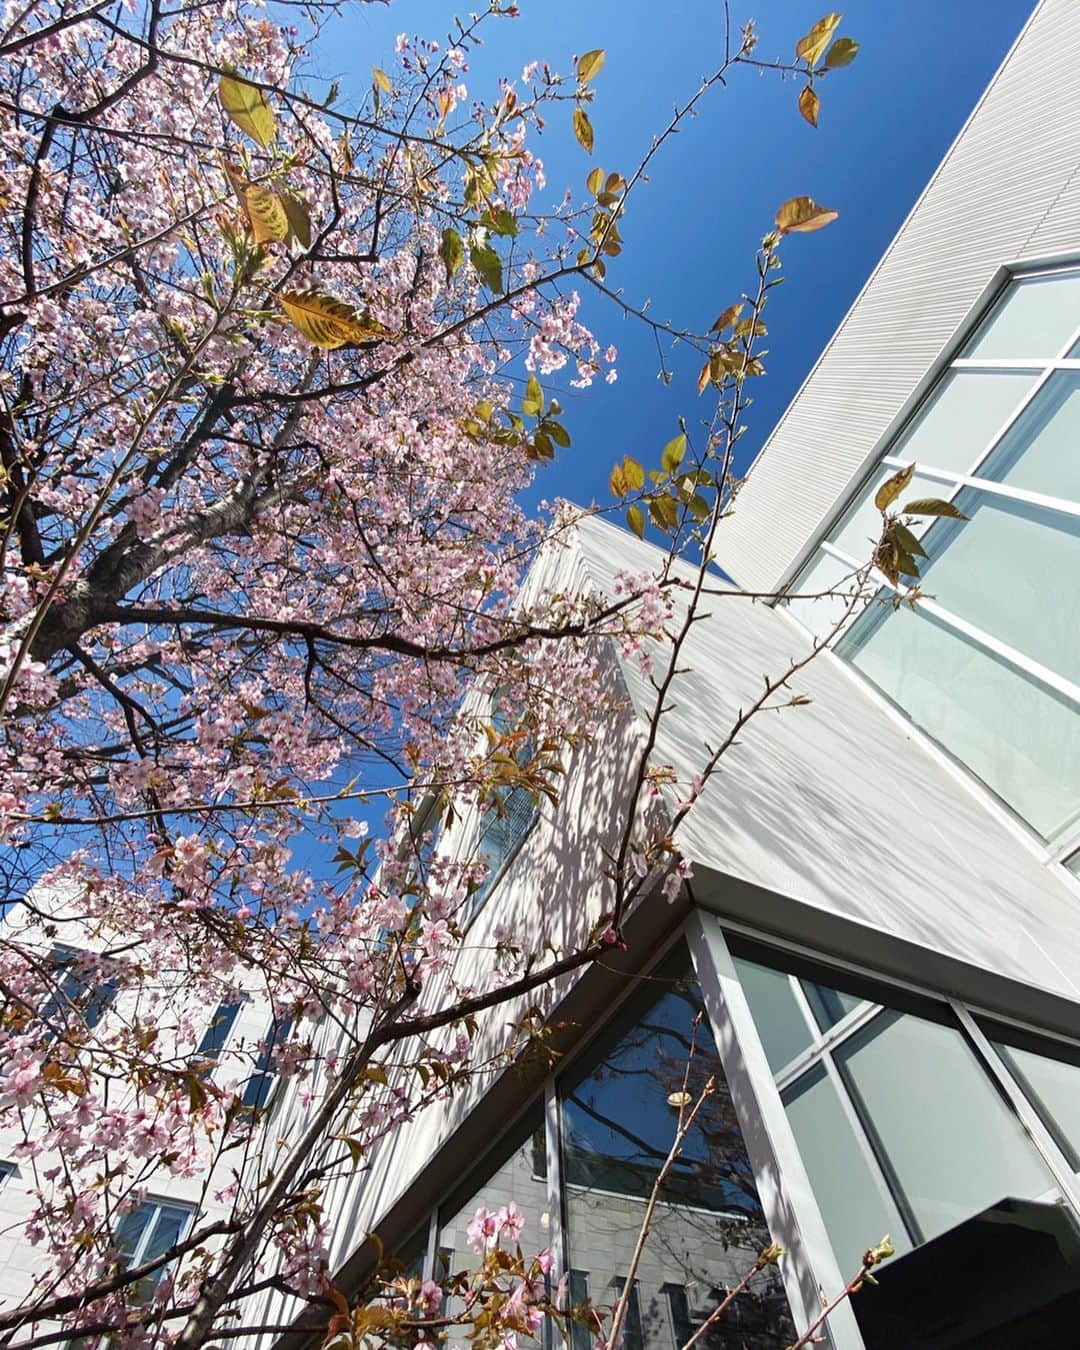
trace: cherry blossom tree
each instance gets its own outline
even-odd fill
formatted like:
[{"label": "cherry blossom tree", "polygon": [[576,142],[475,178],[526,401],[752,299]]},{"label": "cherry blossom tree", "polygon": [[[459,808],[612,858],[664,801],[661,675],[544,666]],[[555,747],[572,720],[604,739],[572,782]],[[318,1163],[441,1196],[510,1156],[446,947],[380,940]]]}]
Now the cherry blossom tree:
[{"label": "cherry blossom tree", "polygon": [[[274,1287],[322,1301],[333,1334],[413,1339],[444,1291],[400,1286],[397,1305],[369,1305],[358,1325],[328,1278],[320,1184],[483,1066],[471,1043],[477,1017],[609,952],[646,877],[683,878],[670,833],[753,711],[791,700],[782,670],[690,784],[674,784],[677,810],[650,833],[635,809],[664,779],[648,755],[701,593],[713,534],[729,503],[747,384],[762,373],[762,319],[784,234],[823,226],[833,215],[807,197],[784,203],[749,273],[750,289],[704,335],[675,330],[634,309],[605,275],[623,250],[619,227],[655,154],[737,64],[756,64],[754,26],[729,31],[726,50],[631,170],[592,172],[550,215],[536,207],[544,170],[531,145],[542,119],[564,118],[590,155],[601,48],[556,67],[536,63],[492,92],[468,89],[470,57],[486,26],[513,18],[517,5],[499,0],[439,41],[401,40],[394,71],[373,70],[370,92],[352,101],[318,78],[320,42],[340,7],[185,0],[39,0],[7,7],[0,30],[3,225],[0,229],[0,553],[0,708],[4,717],[0,828],[9,919],[0,948],[0,1112],[33,1179],[29,1234],[41,1265],[22,1305],[0,1311],[5,1343],[29,1349],[80,1333],[195,1347],[257,1330],[258,1294]],[[432,855],[433,832],[469,806],[499,811],[511,791],[554,796],[567,759],[612,710],[598,678],[598,637],[655,666],[657,707],[612,871],[614,904],[581,945],[536,953],[514,934],[480,990],[448,984],[434,1007],[422,991],[451,968],[466,911],[487,878],[483,857]],[[628,457],[611,474],[615,505],[638,536],[651,524],[670,547],[658,576],[629,578],[615,600],[517,591],[527,565],[574,524],[571,510],[528,519],[518,494],[570,440],[545,381],[560,374],[582,389],[613,372],[616,352],[579,317],[585,287],[702,354],[700,393],[716,405],[707,434],[675,437],[652,474]],[[265,1138],[260,1111],[208,1077],[197,1051],[205,1011],[253,993],[272,1007],[276,1032],[258,1052],[280,1074],[303,1084],[304,1120],[283,1146]],[[532,1331],[548,1254],[498,1263],[494,1239],[518,1240],[516,1216],[478,1216],[476,1238],[490,1334]],[[160,1173],[210,1179],[190,1234],[135,1266],[123,1246],[124,1220]],[[815,124],[821,81],[856,55],[831,13],[802,38],[791,61],[761,65],[799,77],[799,111]],[[424,1031],[424,1074],[388,1079],[387,1055],[407,1065]],[[514,1025],[503,1052],[544,1039],[542,1025]],[[61,960],[56,943],[74,929],[88,938]],[[493,696],[515,711],[510,723],[491,718]]]}]

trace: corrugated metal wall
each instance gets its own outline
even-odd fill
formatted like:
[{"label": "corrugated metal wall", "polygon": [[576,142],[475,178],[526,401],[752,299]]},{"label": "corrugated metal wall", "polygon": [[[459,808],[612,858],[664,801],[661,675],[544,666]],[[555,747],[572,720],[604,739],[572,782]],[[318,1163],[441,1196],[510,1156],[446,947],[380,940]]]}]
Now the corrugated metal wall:
[{"label": "corrugated metal wall", "polygon": [[742,584],[753,589],[772,589],[787,577],[874,457],[886,432],[908,405],[944,347],[1004,263],[1080,249],[1080,0],[1042,0],[966,125],[762,451],[718,542],[719,561]]}]

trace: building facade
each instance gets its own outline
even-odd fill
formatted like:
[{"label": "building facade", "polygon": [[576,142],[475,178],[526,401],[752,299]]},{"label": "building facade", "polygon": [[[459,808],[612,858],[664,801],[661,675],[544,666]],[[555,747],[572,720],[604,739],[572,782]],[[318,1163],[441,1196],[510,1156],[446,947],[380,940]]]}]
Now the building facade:
[{"label": "building facade", "polygon": [[[959,515],[923,517],[917,526],[923,598],[915,608],[889,605],[889,582],[793,681],[809,703],[752,725],[678,831],[694,876],[673,906],[653,895],[630,918],[627,953],[552,992],[550,1010],[578,1028],[554,1074],[530,1087],[512,1074],[493,1074],[451,1105],[425,1113],[335,1199],[334,1264],[345,1284],[363,1274],[362,1240],[372,1228],[427,1275],[451,1269],[471,1213],[513,1199],[550,1244],[571,1297],[613,1302],[673,1118],[670,1103],[696,1008],[706,1012],[702,1065],[715,1072],[718,1094],[670,1189],[629,1304],[626,1338],[635,1347],[676,1348],[770,1237],[786,1255],[709,1337],[713,1346],[784,1346],[809,1326],[886,1232],[897,1252],[879,1280],[834,1311],[826,1333],[834,1347],[1071,1345],[1080,1301],[1080,431],[1080,162],[1071,115],[1080,91],[1080,10],[1069,0],[1043,1],[762,452],[717,540],[719,563],[744,588],[778,594],[773,606],[723,599],[692,635],[676,708],[663,722],[655,758],[690,779],[711,733],[729,727],[766,672],[782,670],[833,630],[852,573],[870,557],[880,521],[872,497],[884,479],[914,463],[907,497],[951,500]],[[473,919],[479,952],[501,924],[527,914],[560,946],[582,937],[605,907],[604,855],[653,695],[639,666],[612,653],[610,678],[626,689],[628,715],[572,766],[562,799],[508,825],[465,820],[441,847],[481,846],[494,872]],[[656,551],[606,524],[583,520],[574,548],[539,564],[528,584],[613,593],[619,576],[655,570]]]},{"label": "building facade", "polygon": [[[704,744],[731,725],[768,672],[781,672],[833,631],[851,575],[869,556],[878,518],[871,499],[883,479],[914,463],[909,496],[950,499],[962,516],[926,516],[917,530],[924,597],[914,609],[889,605],[890,583],[792,681],[804,704],[753,723],[678,829],[677,845],[694,870],[674,902],[647,894],[627,920],[627,951],[546,991],[545,1011],[567,1028],[553,1072],[492,1070],[397,1131],[358,1174],[330,1187],[331,1265],[340,1288],[356,1289],[371,1264],[371,1231],[416,1274],[439,1275],[468,1260],[465,1230],[476,1210],[515,1201],[525,1218],[524,1245],[549,1247],[570,1299],[616,1300],[654,1178],[668,1150],[692,1041],[691,1096],[712,1076],[715,1088],[664,1193],[628,1308],[626,1350],[677,1350],[770,1241],[785,1249],[705,1338],[711,1347],[781,1350],[809,1327],[886,1233],[897,1251],[874,1285],[838,1305],[823,1332],[835,1350],[1074,1344],[1080,1300],[1080,162],[1073,111],[1080,100],[1080,9],[1074,0],[1042,0],[983,98],[763,450],[718,539],[719,562],[742,587],[778,596],[771,606],[720,597],[690,637],[677,706],[663,721],[654,757],[687,781],[699,770]],[[582,944],[610,901],[605,861],[628,798],[627,765],[641,749],[653,693],[640,666],[611,649],[603,669],[625,709],[571,765],[558,804],[510,802],[496,820],[466,812],[437,847],[478,850],[491,867],[452,975],[476,985],[499,930],[525,919],[558,950]],[[572,546],[542,558],[527,586],[613,595],[621,575],[655,571],[658,551],[607,524],[583,519]],[[183,1187],[163,1190],[131,1242],[141,1254],[179,1221]],[[305,1325],[300,1302],[269,1294],[266,1323]],[[476,1053],[492,1046],[524,1003],[481,1022]],[[217,1055],[230,1032],[216,1012],[206,1026]],[[276,1132],[295,1105],[286,1093],[270,1115]]]}]

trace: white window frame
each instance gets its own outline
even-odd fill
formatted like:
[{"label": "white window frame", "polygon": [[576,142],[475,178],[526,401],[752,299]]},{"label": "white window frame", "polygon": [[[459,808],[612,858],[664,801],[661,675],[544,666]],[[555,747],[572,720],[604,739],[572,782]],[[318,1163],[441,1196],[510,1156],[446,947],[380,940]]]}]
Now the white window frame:
[{"label": "white window frame", "polygon": [[[1022,489],[981,477],[977,472],[1058,371],[1080,371],[1080,358],[1068,355],[1080,341],[1080,324],[1051,358],[1007,358],[959,357],[964,347],[1015,281],[1080,273],[1080,258],[1070,255],[1047,264],[1016,261],[1005,264],[961,324],[942,357],[934,365],[913,400],[892,423],[859,475],[857,489],[846,493],[819,532],[812,546],[801,556],[783,590],[796,596],[799,577],[822,553],[847,566],[852,573],[860,571],[867,563],[829,541],[828,535],[881,467],[902,469],[913,461],[889,453],[889,446],[901,436],[950,371],[1038,371],[1039,376],[979,451],[971,465],[962,473],[917,461],[919,475],[942,483],[941,497],[949,501],[967,487],[1053,512],[1080,518],[1080,502]],[[1006,816],[1044,863],[1058,864],[1057,873],[1080,892],[1080,878],[1063,864],[1080,850],[1080,818],[1049,843],[1002,798],[884,696],[852,664],[834,653],[832,657],[927,747],[959,771],[963,782],[1000,817]],[[932,598],[922,598],[918,607],[927,615],[1071,702],[1080,717],[1080,685],[955,614]],[[901,589],[875,567],[869,574],[875,589],[883,588],[897,594]],[[931,526],[929,520],[913,530],[918,536]],[[857,613],[844,626],[849,628]]]}]

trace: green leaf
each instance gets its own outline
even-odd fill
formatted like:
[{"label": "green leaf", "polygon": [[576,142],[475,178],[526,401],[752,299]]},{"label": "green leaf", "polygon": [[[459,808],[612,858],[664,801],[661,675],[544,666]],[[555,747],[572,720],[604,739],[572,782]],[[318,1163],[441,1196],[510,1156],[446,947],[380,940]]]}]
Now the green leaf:
[{"label": "green leaf", "polygon": [[669,496],[663,495],[653,499],[649,503],[649,513],[654,521],[663,531],[672,532],[676,529],[678,522],[678,506],[675,500]]},{"label": "green leaf", "polygon": [[595,49],[587,52],[579,59],[577,70],[577,76],[580,83],[585,84],[592,80],[599,72],[606,60],[606,52],[601,49]]},{"label": "green leaf", "polygon": [[809,67],[813,68],[821,58],[842,18],[842,13],[831,12],[815,23],[806,35],[800,39],[795,48],[796,57],[805,59]]},{"label": "green leaf", "polygon": [[798,104],[800,112],[806,121],[815,128],[818,126],[818,115],[820,104],[819,98],[812,86],[807,84],[800,94]]},{"label": "green leaf", "polygon": [[913,557],[924,557],[928,556],[920,541],[908,528],[898,521],[893,521],[890,531],[891,536],[902,550]]},{"label": "green leaf", "polygon": [[491,231],[497,235],[507,237],[516,237],[519,232],[519,226],[516,218],[506,207],[500,207],[496,209],[489,209],[486,219],[487,224]]},{"label": "green leaf", "polygon": [[939,499],[919,499],[903,505],[902,510],[903,514],[941,516],[964,520],[969,518],[951,502]]},{"label": "green leaf", "polygon": [[669,473],[675,472],[681,463],[687,447],[687,439],[685,434],[681,433],[666,444],[662,451],[661,458],[662,467]]},{"label": "green leaf", "polygon": [[880,511],[885,511],[888,507],[906,487],[910,481],[915,471],[915,465],[912,463],[896,473],[879,486],[874,498],[874,505]]},{"label": "green leaf", "polygon": [[843,67],[852,63],[859,50],[859,43],[850,38],[840,37],[831,46],[825,56],[825,64],[827,68],[834,69]]},{"label": "green leaf", "polygon": [[539,416],[543,407],[543,390],[535,374],[529,373],[525,396],[522,403],[522,412],[527,416]]},{"label": "green leaf", "polygon": [[775,219],[776,227],[782,235],[794,232],[811,232],[821,228],[838,218],[838,212],[820,205],[807,195],[788,199],[779,209]]},{"label": "green leaf", "polygon": [[549,418],[542,423],[542,428],[560,448],[568,448],[571,443],[570,435],[561,424]]},{"label": "green leaf", "polygon": [[275,122],[273,110],[265,92],[238,76],[226,74],[221,77],[219,84],[219,100],[223,109],[237,127],[265,149],[275,140]]},{"label": "green leaf", "polygon": [[644,539],[645,527],[645,517],[640,506],[635,504],[629,508],[626,514],[627,523],[632,532],[640,539]]},{"label": "green leaf", "polygon": [[449,283],[461,266],[464,258],[464,247],[462,239],[458,232],[451,227],[447,227],[442,232],[440,248],[440,256],[446,268],[447,283]]},{"label": "green leaf", "polygon": [[486,285],[496,294],[504,294],[504,287],[501,261],[495,250],[489,245],[473,245],[470,250],[470,260]]},{"label": "green leaf", "polygon": [[584,109],[579,105],[574,108],[573,119],[573,129],[578,142],[587,153],[592,154],[594,145],[594,135],[591,123]]}]

